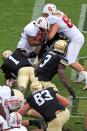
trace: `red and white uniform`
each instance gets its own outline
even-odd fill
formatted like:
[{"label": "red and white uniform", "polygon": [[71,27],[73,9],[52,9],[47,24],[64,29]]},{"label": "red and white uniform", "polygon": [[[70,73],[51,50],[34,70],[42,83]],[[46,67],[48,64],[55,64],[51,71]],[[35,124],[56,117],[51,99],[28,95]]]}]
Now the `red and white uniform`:
[{"label": "red and white uniform", "polygon": [[31,22],[25,26],[22,33],[21,34],[21,38],[19,42],[18,43],[17,48],[24,48],[27,52],[31,52],[35,49],[34,45],[33,47],[30,46],[28,40],[27,41],[27,36],[36,36],[38,32],[38,28],[35,24],[35,21],[33,21]]},{"label": "red and white uniform", "polygon": [[[30,37],[34,36],[32,37],[36,36],[39,30],[39,28],[35,25],[35,21],[33,21],[31,22],[25,26],[22,33],[21,32],[21,37],[19,42],[18,43],[17,48],[21,48],[28,52],[29,53],[34,51],[35,50],[35,46],[31,46],[30,47],[29,42],[27,38],[28,36],[32,36]],[[35,58],[31,58],[33,59],[28,59],[28,61],[32,64],[34,62]]]},{"label": "red and white uniform", "polygon": [[70,64],[76,61],[77,58],[80,50],[84,43],[84,37],[83,35],[76,26],[72,23],[70,19],[65,15],[64,14],[63,12],[60,12],[61,15],[57,16],[59,15],[49,15],[48,18],[49,24],[52,24],[50,25],[57,23],[59,27],[59,28],[58,32],[61,33],[65,34],[63,35],[65,36],[70,40],[66,56],[67,60],[68,58],[68,63]]},{"label": "red and white uniform", "polygon": [[10,87],[6,86],[0,86],[0,98],[1,96],[2,100],[9,99],[11,96],[11,91]]},{"label": "red and white uniform", "polygon": [[8,125],[6,120],[0,115],[0,123],[4,124],[3,125],[3,130],[6,129],[4,130],[13,131],[27,131],[27,129],[23,126],[21,124],[19,128],[13,128],[11,129]]}]

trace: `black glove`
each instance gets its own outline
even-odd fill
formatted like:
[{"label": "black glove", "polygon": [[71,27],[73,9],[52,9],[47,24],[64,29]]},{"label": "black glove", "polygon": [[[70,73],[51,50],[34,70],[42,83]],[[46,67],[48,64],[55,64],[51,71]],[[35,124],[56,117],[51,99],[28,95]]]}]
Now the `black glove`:
[{"label": "black glove", "polygon": [[48,126],[46,122],[45,122],[43,118],[38,118],[40,119],[30,120],[29,121],[29,125],[31,126],[33,126],[31,125],[36,126],[40,129],[44,129],[44,131],[46,131],[47,126]]},{"label": "black glove", "polygon": [[76,95],[73,89],[71,88],[68,90],[70,94],[71,95],[73,100],[76,99]]},{"label": "black glove", "polygon": [[37,120],[37,125],[39,129],[44,129],[42,130],[46,131],[46,129],[48,125],[42,118]]}]

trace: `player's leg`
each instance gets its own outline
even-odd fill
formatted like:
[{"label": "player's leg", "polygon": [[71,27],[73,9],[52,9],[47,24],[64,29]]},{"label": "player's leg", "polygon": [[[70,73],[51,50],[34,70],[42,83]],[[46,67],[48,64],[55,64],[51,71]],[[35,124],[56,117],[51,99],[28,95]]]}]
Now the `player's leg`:
[{"label": "player's leg", "polygon": [[[76,61],[80,50],[83,45],[83,43],[82,41],[84,41],[80,39],[81,41],[75,41],[77,42],[73,41],[69,44],[66,56],[67,60],[68,58],[69,65],[70,67],[74,69],[74,70],[78,72],[82,75],[83,75],[83,77],[85,80],[86,85],[85,85],[87,88],[87,73],[84,67],[79,63],[77,62],[79,61]],[[82,43],[81,43],[81,42],[82,42]]]},{"label": "player's leg", "polygon": [[34,68],[32,67],[24,67],[20,69],[18,73],[17,84],[18,84],[18,88],[21,92],[25,92],[26,89],[29,81],[29,79],[31,83],[32,82],[36,80],[37,80],[37,79],[34,74]]},{"label": "player's leg", "polygon": [[63,111],[57,113],[59,114],[56,113],[57,121],[58,125],[57,123],[57,129],[58,131],[62,131],[62,128],[64,124],[68,121],[70,117],[70,113],[68,109],[67,108]]}]

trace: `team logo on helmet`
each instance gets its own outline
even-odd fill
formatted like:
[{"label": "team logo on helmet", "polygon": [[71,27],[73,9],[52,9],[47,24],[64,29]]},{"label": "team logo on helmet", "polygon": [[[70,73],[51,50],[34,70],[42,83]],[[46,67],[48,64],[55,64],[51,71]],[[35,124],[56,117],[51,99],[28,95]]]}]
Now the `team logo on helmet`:
[{"label": "team logo on helmet", "polygon": [[48,15],[52,14],[57,10],[56,5],[49,3],[51,4],[46,4],[43,9],[43,14],[48,14]]},{"label": "team logo on helmet", "polygon": [[39,29],[44,29],[45,30],[49,29],[49,24],[48,20],[44,17],[39,17],[36,22],[36,24]]}]

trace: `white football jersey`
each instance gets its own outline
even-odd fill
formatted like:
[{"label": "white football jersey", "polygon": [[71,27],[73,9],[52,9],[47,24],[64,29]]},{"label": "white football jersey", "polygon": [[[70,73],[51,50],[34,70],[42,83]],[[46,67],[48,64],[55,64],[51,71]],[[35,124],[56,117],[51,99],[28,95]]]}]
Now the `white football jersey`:
[{"label": "white football jersey", "polygon": [[28,40],[27,41],[27,36],[36,36],[38,31],[38,27],[35,25],[35,21],[30,22],[28,25],[25,26],[22,33],[21,34],[21,38],[19,42],[18,43],[17,48],[24,48],[27,52],[31,52],[35,49],[34,45],[33,47],[30,46]]},{"label": "white football jersey", "polygon": [[7,106],[6,104],[5,106],[5,100],[10,98],[11,96],[11,91],[10,87],[6,86],[0,86],[0,97],[2,98],[2,102],[4,109],[4,110],[6,114],[6,119],[8,122],[9,118],[9,110]]},{"label": "white football jersey", "polygon": [[74,63],[76,60],[78,56],[80,50],[84,43],[84,37],[83,35],[79,30],[72,22],[64,13],[58,10],[59,11],[55,12],[55,15],[49,15],[48,18],[49,24],[51,24],[51,25],[56,23],[59,26],[58,33],[61,33],[70,40],[69,43],[66,55],[66,59],[68,60],[68,64]]},{"label": "white football jersey", "polygon": [[11,131],[28,131],[24,126],[20,126],[20,128],[15,128],[8,130]]},{"label": "white football jersey", "polygon": [[3,128],[6,129],[8,128],[8,125],[6,120],[0,115],[0,125],[2,123],[3,124]]},{"label": "white football jersey", "polygon": [[6,86],[0,86],[0,96],[3,100],[8,99],[11,97],[11,91],[10,87]]},{"label": "white football jersey", "polygon": [[76,39],[77,35],[80,35],[81,34],[79,30],[72,22],[64,13],[59,11],[60,14],[58,15],[49,15],[48,18],[49,24],[53,24],[57,23],[59,26],[59,31],[57,32],[62,33],[63,33],[65,37],[66,36],[69,40]]}]

